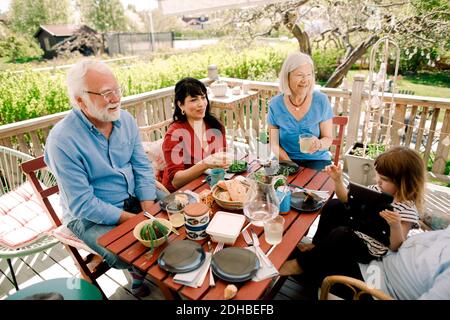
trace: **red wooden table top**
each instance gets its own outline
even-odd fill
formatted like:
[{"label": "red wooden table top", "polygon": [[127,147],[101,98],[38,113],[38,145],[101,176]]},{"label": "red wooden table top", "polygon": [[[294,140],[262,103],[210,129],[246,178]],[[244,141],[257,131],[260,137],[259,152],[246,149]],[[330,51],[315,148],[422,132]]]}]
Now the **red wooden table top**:
[{"label": "red wooden table top", "polygon": [[[149,259],[143,255],[148,252],[148,248],[142,245],[133,235],[133,230],[136,225],[147,218],[141,213],[102,236],[98,239],[98,243],[117,255],[123,260],[148,273],[148,274],[158,285],[167,299],[176,298],[178,293],[189,299],[196,300],[204,299],[208,300],[212,299],[217,300],[223,299],[224,290],[228,283],[216,277],[216,287],[209,287],[209,276],[206,276],[202,286],[198,288],[184,286],[173,281],[173,275],[168,273],[159,267],[157,260],[160,252],[166,247],[168,243],[186,238],[184,227],[178,228],[180,235],[170,234],[168,242],[155,249],[153,256]],[[311,213],[300,213],[293,209],[288,213],[283,215],[285,219],[283,241],[274,248],[268,257],[277,269],[287,260],[318,215],[319,211]],[[310,189],[330,191],[331,197],[334,190],[334,184],[327,174],[306,168],[302,168],[296,174],[289,176],[288,182],[299,186],[303,186]],[[267,279],[262,281],[256,282],[250,280],[243,283],[235,284],[239,289],[234,299],[256,300],[262,298],[266,290],[270,288],[272,279]],[[204,182],[205,176],[203,175],[179,189],[181,190],[191,190],[198,193],[210,187]],[[251,226],[258,233],[261,249],[267,253],[272,246],[265,241],[262,227]],[[165,211],[160,210],[159,204],[155,203],[150,211],[154,216],[168,219]],[[243,247],[247,246],[241,233],[233,246]],[[227,211],[214,203],[212,213],[222,210]],[[207,239],[198,242],[207,250]],[[250,168],[257,168],[257,163],[251,162]]]}]

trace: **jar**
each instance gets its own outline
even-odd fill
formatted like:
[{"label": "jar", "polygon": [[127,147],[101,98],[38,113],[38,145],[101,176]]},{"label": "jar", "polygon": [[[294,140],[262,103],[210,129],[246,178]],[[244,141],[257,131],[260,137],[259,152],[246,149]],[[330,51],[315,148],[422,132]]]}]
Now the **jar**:
[{"label": "jar", "polygon": [[186,234],[189,239],[194,240],[201,240],[207,237],[206,229],[208,226],[210,219],[209,220],[210,211],[209,207],[203,203],[192,203],[187,205],[184,209],[185,223]]},{"label": "jar", "polygon": [[218,70],[216,65],[209,65],[207,69],[208,71],[208,78],[211,80],[217,80],[219,79],[218,74]]},{"label": "jar", "polygon": [[244,81],[242,84],[242,93],[244,94],[248,94],[250,89],[250,82],[248,81]]}]

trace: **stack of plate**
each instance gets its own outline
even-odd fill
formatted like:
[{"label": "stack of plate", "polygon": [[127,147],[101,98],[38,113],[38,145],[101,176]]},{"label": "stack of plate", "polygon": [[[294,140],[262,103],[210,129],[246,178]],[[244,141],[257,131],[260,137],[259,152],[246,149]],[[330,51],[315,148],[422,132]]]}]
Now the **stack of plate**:
[{"label": "stack of plate", "polygon": [[169,244],[160,254],[158,259],[158,263],[161,268],[169,272],[178,273],[182,273],[191,271],[196,269],[201,266],[205,259],[206,255],[201,245],[196,242],[189,240],[181,240]]},{"label": "stack of plate", "polygon": [[211,267],[214,274],[223,280],[230,282],[241,282],[249,280],[254,276],[260,266],[258,259],[254,252],[243,248],[235,247],[228,247],[214,254],[212,258]]}]

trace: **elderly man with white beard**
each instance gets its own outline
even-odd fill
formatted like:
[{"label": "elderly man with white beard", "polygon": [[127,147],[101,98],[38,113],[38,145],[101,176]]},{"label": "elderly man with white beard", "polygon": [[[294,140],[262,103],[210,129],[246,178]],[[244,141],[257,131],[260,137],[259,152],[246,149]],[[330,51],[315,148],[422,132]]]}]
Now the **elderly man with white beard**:
[{"label": "elderly man with white beard", "polygon": [[122,93],[115,76],[107,66],[100,62],[84,60],[75,64],[68,73],[67,81],[68,93],[73,108],[68,115],[52,129],[47,139],[44,160],[56,178],[59,186],[63,213],[63,223],[96,252],[112,267],[119,269],[129,269],[133,280],[132,293],[141,297],[149,294],[149,288],[144,282],[144,274],[122,261],[116,256],[97,244],[97,238],[143,210],[148,211],[157,196],[153,171],[143,149],[135,119],[126,111],[119,108]]}]

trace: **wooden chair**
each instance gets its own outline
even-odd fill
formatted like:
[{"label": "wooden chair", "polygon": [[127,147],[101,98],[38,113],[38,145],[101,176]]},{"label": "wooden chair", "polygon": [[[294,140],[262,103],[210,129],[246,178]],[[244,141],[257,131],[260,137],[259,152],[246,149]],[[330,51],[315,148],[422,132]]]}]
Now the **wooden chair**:
[{"label": "wooden chair", "polygon": [[164,137],[164,135],[167,130],[168,125],[174,120],[169,119],[152,125],[139,127],[139,130],[141,137],[144,149],[150,162],[152,163],[156,179],[155,182],[157,188],[169,194],[170,193],[166,187],[158,180],[162,180],[162,173],[163,169],[166,165],[162,149],[162,144]]},{"label": "wooden chair", "polygon": [[[23,257],[40,252],[50,248],[60,241],[47,233],[52,230],[52,225],[46,217],[44,209],[35,202],[30,185],[28,183],[20,167],[22,162],[33,159],[33,157],[24,153],[0,145],[0,244],[0,259],[6,259],[11,273],[12,281],[17,291],[19,289],[11,259]],[[46,183],[46,177],[41,176],[40,183]]]},{"label": "wooden chair", "polygon": [[[103,297],[107,298],[96,280],[110,268],[108,264],[97,254],[71,232],[67,227],[63,225],[49,199],[50,196],[59,193],[59,189],[56,183],[52,187],[47,187],[40,183],[37,172],[46,168],[43,156],[22,163],[21,166],[23,171],[26,175],[32,186],[35,193],[42,204],[51,220],[57,228],[53,233],[56,238],[62,242],[79,269],[83,278],[98,287],[102,293]],[[84,259],[78,250],[82,249],[90,253]],[[87,265],[91,262],[95,264],[91,267]]]},{"label": "wooden chair", "polygon": [[337,137],[333,139],[332,144],[332,146],[335,146],[335,150],[334,157],[333,161],[335,165],[338,165],[341,151],[341,148],[346,124],[347,125],[348,121],[348,117],[344,116],[334,116],[332,120],[333,125],[337,126]]},{"label": "wooden chair", "polygon": [[350,277],[338,275],[331,275],[333,276],[328,276],[323,280],[320,291],[320,300],[330,300],[330,298],[339,298],[329,292],[332,286],[336,284],[341,284],[346,286],[353,291],[353,300],[359,300],[361,296],[365,295],[369,295],[379,300],[393,300],[393,298],[382,291],[374,288],[369,288],[366,283],[360,280]]}]

